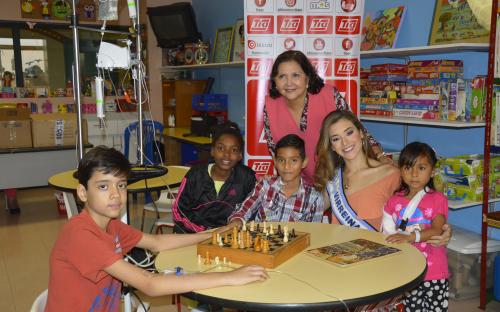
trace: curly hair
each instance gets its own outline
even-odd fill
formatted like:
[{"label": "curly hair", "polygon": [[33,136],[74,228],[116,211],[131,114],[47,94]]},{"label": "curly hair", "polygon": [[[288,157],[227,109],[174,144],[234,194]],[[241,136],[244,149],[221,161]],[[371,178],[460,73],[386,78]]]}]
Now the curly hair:
[{"label": "curly hair", "polygon": [[271,98],[275,99],[281,96],[281,95],[277,89],[276,84],[274,80],[278,74],[278,68],[281,63],[286,62],[295,61],[301,68],[308,78],[308,86],[307,91],[312,94],[316,94],[320,92],[324,85],[324,81],[317,73],[315,69],[311,63],[310,63],[305,54],[300,51],[294,50],[290,50],[282,53],[278,56],[274,62],[270,76],[269,93]]},{"label": "curly hair", "polygon": [[327,182],[334,178],[335,172],[338,168],[344,168],[345,163],[342,157],[332,150],[330,141],[329,128],[341,120],[346,120],[352,122],[355,127],[362,133],[364,134],[362,140],[362,148],[363,152],[366,157],[366,161],[368,165],[368,158],[377,159],[374,152],[368,141],[366,131],[356,116],[350,111],[339,110],[329,113],[323,120],[320,132],[320,137],[316,147],[316,155],[317,159],[314,178],[316,189],[321,192],[325,190]]}]

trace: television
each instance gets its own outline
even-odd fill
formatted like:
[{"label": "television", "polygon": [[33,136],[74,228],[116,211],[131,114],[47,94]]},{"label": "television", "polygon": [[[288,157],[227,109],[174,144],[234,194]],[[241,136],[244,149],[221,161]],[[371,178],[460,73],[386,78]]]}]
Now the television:
[{"label": "television", "polygon": [[195,42],[202,39],[201,33],[198,32],[194,11],[190,3],[181,2],[174,4],[156,7],[148,7],[147,12],[151,26],[156,37],[157,38],[158,46],[164,48],[174,48],[187,43]]}]

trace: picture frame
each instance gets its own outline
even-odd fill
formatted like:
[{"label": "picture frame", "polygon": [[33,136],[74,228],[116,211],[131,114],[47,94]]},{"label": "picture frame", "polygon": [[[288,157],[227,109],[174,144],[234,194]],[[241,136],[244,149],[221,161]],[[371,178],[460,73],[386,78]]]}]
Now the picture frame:
[{"label": "picture frame", "polygon": [[235,62],[240,61],[244,61],[245,59],[245,38],[244,19],[242,18],[236,20],[233,33],[234,33],[233,40],[233,50],[232,54],[231,61]]},{"label": "picture frame", "polygon": [[233,26],[228,26],[230,27],[219,28],[216,33],[216,35],[213,52],[212,59],[212,63],[220,63],[229,62],[230,58],[232,42],[233,34]]},{"label": "picture frame", "polygon": [[429,45],[434,45],[456,43],[485,43],[489,42],[489,30],[485,29],[479,24],[470,7],[467,0],[459,0],[455,1],[443,0],[437,0],[435,7],[431,31],[429,39]]}]

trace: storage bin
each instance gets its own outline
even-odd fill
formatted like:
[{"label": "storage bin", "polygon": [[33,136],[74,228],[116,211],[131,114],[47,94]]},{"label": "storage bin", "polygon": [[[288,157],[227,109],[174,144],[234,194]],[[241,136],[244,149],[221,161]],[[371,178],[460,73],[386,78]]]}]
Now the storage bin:
[{"label": "storage bin", "polygon": [[[449,281],[450,283],[450,297],[456,300],[469,299],[479,296],[480,288],[480,284],[481,260],[480,256],[481,250],[481,238],[479,234],[457,227],[453,227],[453,232],[452,237],[448,246],[448,260],[450,275]],[[489,239],[487,244],[488,248],[487,261],[487,270],[486,287],[490,289],[493,285],[493,277],[494,259],[500,249],[500,241]]]}]

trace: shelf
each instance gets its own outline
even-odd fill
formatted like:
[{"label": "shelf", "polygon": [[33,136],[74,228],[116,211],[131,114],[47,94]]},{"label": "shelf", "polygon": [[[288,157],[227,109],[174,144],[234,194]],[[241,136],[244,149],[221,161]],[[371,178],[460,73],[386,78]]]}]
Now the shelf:
[{"label": "shelf", "polygon": [[488,52],[489,47],[489,43],[457,43],[455,44],[450,44],[427,46],[423,46],[403,48],[387,49],[383,50],[361,51],[360,54],[362,58],[390,57],[406,57],[410,55],[437,54],[442,53],[465,52],[463,51],[478,52]]},{"label": "shelf", "polygon": [[[461,201],[448,200],[448,203],[449,209],[455,210],[458,209],[466,208],[474,206],[478,206],[482,205],[482,200],[481,202],[477,202]],[[491,199],[487,201],[490,203],[499,202],[500,200],[500,198],[494,198],[496,199]]]},{"label": "shelf", "polygon": [[406,124],[419,125],[423,125],[439,127],[460,128],[467,128],[484,127],[486,122],[464,122],[458,121],[436,120],[425,119],[409,118],[393,117],[375,116],[361,115],[360,116],[360,120],[365,121],[370,121],[390,123]]},{"label": "shelf", "polygon": [[[73,97],[42,97],[38,98],[0,98],[0,104],[3,103],[20,103],[45,101],[48,100],[52,102],[69,102],[73,103],[74,99]],[[85,96],[81,98],[83,102],[90,102],[95,101],[95,97],[89,97]],[[105,96],[105,100],[117,98],[119,99],[123,99],[126,97],[122,96]]]},{"label": "shelf", "polygon": [[244,61],[236,61],[236,62],[214,63],[200,64],[188,65],[168,66],[164,66],[160,67],[160,71],[161,73],[174,70],[198,69],[214,68],[229,67],[243,67],[245,63]]}]

